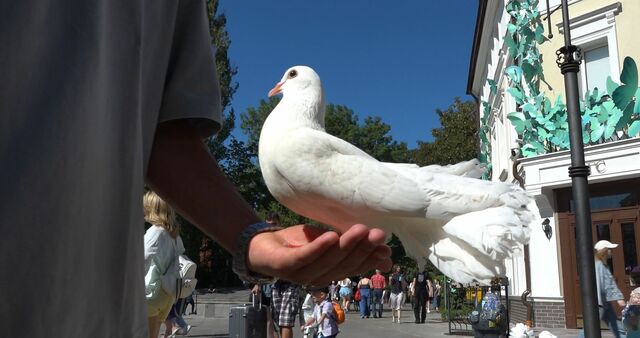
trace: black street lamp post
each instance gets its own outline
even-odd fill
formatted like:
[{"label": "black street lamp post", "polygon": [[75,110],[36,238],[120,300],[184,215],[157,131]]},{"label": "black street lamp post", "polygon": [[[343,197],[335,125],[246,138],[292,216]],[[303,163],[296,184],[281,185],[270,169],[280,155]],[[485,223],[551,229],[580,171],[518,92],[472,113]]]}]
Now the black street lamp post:
[{"label": "black street lamp post", "polygon": [[568,170],[572,181],[572,187],[573,199],[575,204],[578,263],[581,291],[584,331],[587,338],[601,338],[593,249],[593,244],[591,225],[591,214],[589,200],[588,182],[587,178],[590,173],[590,168],[585,165],[582,129],[580,111],[577,73],[579,72],[582,56],[579,48],[571,44],[569,17],[567,0],[562,0],[562,11],[565,46],[557,51],[557,62],[564,77],[567,102],[568,122],[570,138],[571,165]]}]

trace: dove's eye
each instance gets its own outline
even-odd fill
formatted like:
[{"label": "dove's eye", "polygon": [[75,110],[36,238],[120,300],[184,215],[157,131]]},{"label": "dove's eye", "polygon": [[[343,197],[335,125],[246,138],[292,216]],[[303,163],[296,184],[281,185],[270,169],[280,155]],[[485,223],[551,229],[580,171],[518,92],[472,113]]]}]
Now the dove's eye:
[{"label": "dove's eye", "polygon": [[288,74],[288,78],[295,78],[298,74],[296,70],[291,70]]}]

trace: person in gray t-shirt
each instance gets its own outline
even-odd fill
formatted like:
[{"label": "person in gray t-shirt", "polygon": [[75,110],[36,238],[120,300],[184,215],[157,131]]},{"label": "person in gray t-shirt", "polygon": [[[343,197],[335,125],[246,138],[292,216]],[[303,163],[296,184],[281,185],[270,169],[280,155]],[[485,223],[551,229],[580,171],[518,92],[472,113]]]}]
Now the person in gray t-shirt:
[{"label": "person in gray t-shirt", "polygon": [[[4,236],[0,250],[1,291],[0,318],[13,318],[3,324],[3,337],[148,337],[143,277],[143,216],[141,200],[145,183],[189,220],[233,253],[243,230],[260,219],[226,179],[202,141],[220,128],[221,113],[219,88],[211,48],[204,0],[145,1],[141,0],[72,0],[50,1],[21,0],[0,2],[0,117],[0,187],[0,232]],[[343,234],[313,232],[300,225],[283,230],[255,235],[248,246],[246,263],[249,271],[300,282],[321,284],[337,278],[379,266],[388,268],[390,249],[384,245],[384,232],[357,225]]]}]

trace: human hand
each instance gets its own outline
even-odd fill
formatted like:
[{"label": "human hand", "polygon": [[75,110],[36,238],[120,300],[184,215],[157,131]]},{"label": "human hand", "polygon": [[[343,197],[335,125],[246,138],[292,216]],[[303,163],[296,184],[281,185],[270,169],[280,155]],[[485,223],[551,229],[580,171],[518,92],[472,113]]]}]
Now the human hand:
[{"label": "human hand", "polygon": [[259,284],[255,284],[252,289],[251,291],[253,295],[258,295],[260,289],[260,285]]},{"label": "human hand", "polygon": [[322,286],[327,285],[333,280],[341,280],[346,276],[353,275],[377,268],[383,271],[388,271],[391,267],[390,248],[384,244],[385,234],[381,229],[371,229],[361,224],[355,224],[341,235],[306,225],[297,225],[274,232],[267,232],[256,235],[249,244],[248,261],[248,267],[251,271],[279,278],[303,285],[315,285]]},{"label": "human hand", "polygon": [[617,300],[618,305],[623,308],[626,306],[626,302],[623,300]]}]

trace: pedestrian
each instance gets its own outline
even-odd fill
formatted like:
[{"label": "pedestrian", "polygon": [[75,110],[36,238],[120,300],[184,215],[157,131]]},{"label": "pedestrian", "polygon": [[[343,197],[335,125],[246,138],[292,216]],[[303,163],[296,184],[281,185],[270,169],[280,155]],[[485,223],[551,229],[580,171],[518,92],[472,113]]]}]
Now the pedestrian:
[{"label": "pedestrian", "polygon": [[[600,240],[594,246],[594,256],[596,277],[597,293],[600,319],[606,323],[611,331],[615,338],[620,338],[626,336],[621,325],[618,321],[617,316],[612,305],[615,301],[619,306],[624,308],[626,304],[622,293],[617,286],[614,278],[607,266],[607,262],[611,255],[611,250],[619,246],[606,240]],[[584,329],[579,334],[580,337],[584,337]]]},{"label": "pedestrian", "polygon": [[192,326],[187,323],[183,317],[182,314],[186,305],[186,300],[180,297],[173,305],[169,312],[167,317],[165,321],[165,337],[174,337],[177,335],[187,335],[190,330],[191,330]]},{"label": "pedestrian", "polygon": [[[144,195],[143,201],[145,221],[152,225],[147,230],[144,237],[144,258],[145,283],[148,325],[148,333],[150,338],[157,338],[160,326],[169,313],[176,298],[176,280],[179,276],[178,267],[178,257],[185,251],[179,233],[179,229],[173,209],[154,192],[150,191]],[[169,334],[174,334],[173,327],[168,327]]]},{"label": "pedestrian", "polygon": [[418,271],[414,277],[412,282],[413,306],[415,321],[416,324],[425,323],[426,316],[428,309],[427,310],[428,284],[428,272],[424,271]]},{"label": "pedestrian", "polygon": [[338,299],[338,286],[337,286],[335,281],[332,281],[330,285],[329,284],[330,299],[333,301],[337,301]]},{"label": "pedestrian", "polygon": [[427,284],[426,286],[427,290],[426,305],[426,309],[427,313],[430,313],[431,306],[433,298],[434,287],[432,282],[431,279],[427,278]]},{"label": "pedestrian", "polygon": [[316,326],[310,325],[305,324],[309,322],[313,322],[314,314],[315,302],[310,290],[308,290],[305,299],[302,304],[301,308],[302,310],[303,320],[301,324],[301,328],[303,332],[303,338],[312,338],[316,337],[317,333]]},{"label": "pedestrian", "polygon": [[196,314],[197,314],[197,312],[195,306],[195,298],[197,297],[195,288],[191,293],[185,300],[186,305],[185,306],[183,313],[184,316],[186,313],[186,309],[187,309],[190,304],[191,306],[191,310],[189,314],[189,315]]},{"label": "pedestrian", "polygon": [[360,279],[360,276],[356,276],[353,278],[351,278],[352,285],[351,286],[352,295],[352,300],[351,305],[353,305],[355,311],[359,312],[360,310],[360,299],[361,299],[360,295],[360,291],[358,287],[358,283]]},{"label": "pedestrian", "polygon": [[351,280],[347,277],[343,279],[338,283],[340,288],[339,290],[339,294],[342,299],[342,307],[346,313],[347,312],[348,312],[349,307],[353,293],[352,292],[351,286],[352,284]]},{"label": "pedestrian", "polygon": [[272,314],[272,293],[273,283],[258,283],[253,286],[251,291],[252,293],[252,302],[259,302],[266,307],[267,314],[267,332],[269,338],[275,338],[276,331]]},{"label": "pedestrian", "polygon": [[[12,47],[3,49],[0,65],[4,85],[0,91],[3,121],[0,125],[0,183],[5,197],[0,205],[1,228],[12,240],[3,242],[0,271],[13,271],[2,278],[3,289],[17,291],[3,294],[0,317],[22,319],[3,324],[4,337],[45,337],[57,332],[69,338],[148,337],[148,324],[144,291],[144,267],[142,204],[145,184],[193,224],[234,255],[235,270],[243,280],[271,280],[275,277],[318,285],[375,267],[387,268],[391,265],[383,231],[356,224],[340,235],[300,225],[281,229],[266,226],[227,178],[203,141],[220,130],[223,118],[220,92],[205,0],[150,1],[62,0],[50,6],[35,0],[4,1],[0,7],[0,45]],[[84,281],[69,288],[69,276],[82,276]],[[39,256],[12,253],[47,253]]]},{"label": "pedestrian", "polygon": [[369,304],[370,306],[371,292],[371,280],[366,277],[362,277],[358,282],[357,286],[360,292],[360,298],[359,309],[361,318],[370,318],[370,309]]},{"label": "pedestrian", "polygon": [[404,291],[406,288],[406,278],[401,272],[401,268],[397,263],[393,267],[393,272],[389,278],[390,292],[390,305],[392,312],[392,322],[400,323],[401,309],[405,301],[404,295],[405,295]]},{"label": "pedestrian", "polygon": [[441,287],[439,279],[435,279],[435,281],[433,295],[434,310],[439,313],[440,297],[441,291]]},{"label": "pedestrian", "polygon": [[[197,281],[195,278],[197,267],[195,263],[191,261],[186,255],[180,255],[178,259],[179,273],[182,284],[178,285],[176,298],[178,298],[176,302],[173,305],[165,321],[165,337],[188,334],[191,328],[183,317],[187,303],[187,298],[191,297],[195,288]],[[190,291],[186,297],[183,296],[189,289]]]},{"label": "pedestrian", "polygon": [[406,297],[405,297],[410,303],[413,309],[414,303],[414,294],[413,289],[414,291],[414,285],[413,281],[411,282],[410,282],[407,290]]},{"label": "pedestrian", "polygon": [[372,298],[373,306],[373,318],[381,318],[383,310],[383,298],[384,290],[386,286],[386,280],[379,269],[376,269],[374,275],[370,278],[373,290],[372,292],[373,296]]},{"label": "pedestrian", "polygon": [[300,286],[289,281],[279,280],[273,284],[272,291],[272,312],[274,321],[280,330],[280,338],[293,338],[293,328],[300,304],[299,294]]},{"label": "pedestrian", "polygon": [[313,318],[310,318],[300,330],[304,330],[308,326],[317,326],[318,333],[318,337],[323,338],[333,338],[337,336],[339,332],[339,329],[334,308],[331,302],[327,298],[329,294],[328,286],[323,288],[313,289],[312,288],[311,293],[316,304],[314,308]]}]

